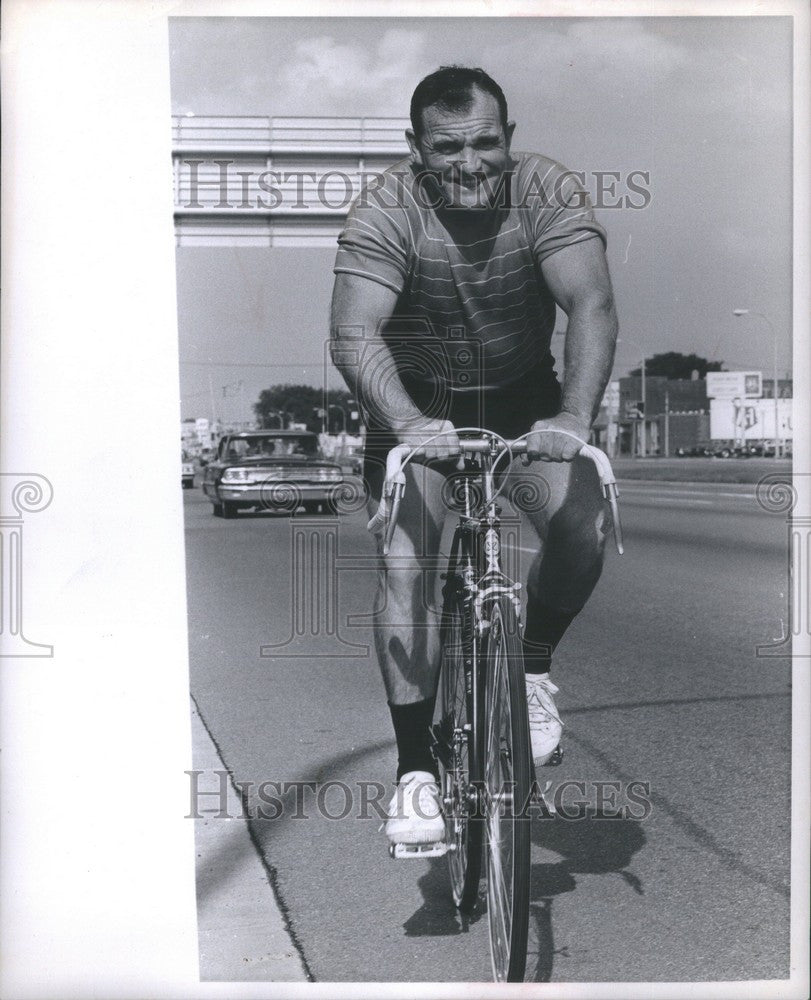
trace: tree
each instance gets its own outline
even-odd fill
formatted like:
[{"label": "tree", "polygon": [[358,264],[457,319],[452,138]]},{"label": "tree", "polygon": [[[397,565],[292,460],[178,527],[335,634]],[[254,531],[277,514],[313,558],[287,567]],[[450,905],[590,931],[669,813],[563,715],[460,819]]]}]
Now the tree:
[{"label": "tree", "polygon": [[[686,355],[678,352],[668,352],[654,355],[646,360],[646,376],[662,376],[672,379],[691,379],[693,371],[697,371],[700,378],[704,378],[708,372],[722,371],[723,362],[717,361],[710,361],[695,354]],[[641,367],[630,371],[630,376],[641,376]]]},{"label": "tree", "polygon": [[328,414],[327,427],[333,433],[344,429],[344,422],[336,407],[341,407],[346,417],[355,406],[349,404],[350,395],[346,389],[329,390],[326,396],[323,388],[299,384],[277,384],[261,391],[258,401],[253,405],[254,412],[260,424],[266,428],[282,427],[287,428],[292,423],[304,423],[310,431],[318,432],[322,431],[323,419],[319,412],[326,409]]}]

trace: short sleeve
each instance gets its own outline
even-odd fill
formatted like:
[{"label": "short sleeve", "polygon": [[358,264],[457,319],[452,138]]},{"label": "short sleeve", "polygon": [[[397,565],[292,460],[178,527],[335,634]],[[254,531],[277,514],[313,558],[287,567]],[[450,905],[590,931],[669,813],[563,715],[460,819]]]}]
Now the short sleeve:
[{"label": "short sleeve", "polygon": [[560,249],[590,239],[599,238],[605,247],[607,242],[605,230],[596,220],[590,201],[578,175],[557,163],[539,157],[532,160],[531,177],[522,179],[526,182],[522,187],[528,194],[528,205],[532,210],[533,249],[536,261],[540,263]]},{"label": "short sleeve", "polygon": [[408,221],[403,208],[396,203],[393,186],[387,183],[381,188],[372,187],[362,190],[351,207],[343,229],[338,238],[339,247],[333,269],[335,273],[346,273],[366,277],[391,289],[399,295],[406,283],[409,255]]}]

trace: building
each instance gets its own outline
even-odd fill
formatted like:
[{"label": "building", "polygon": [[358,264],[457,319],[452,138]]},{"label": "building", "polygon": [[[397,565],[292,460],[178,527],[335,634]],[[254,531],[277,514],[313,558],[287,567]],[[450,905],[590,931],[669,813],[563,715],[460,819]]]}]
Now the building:
[{"label": "building", "polygon": [[333,247],[351,203],[365,179],[384,170],[409,153],[403,134],[410,124],[406,118],[330,118],[174,116],[172,122],[176,238],[178,246],[305,247]]},{"label": "building", "polygon": [[[618,426],[616,450],[608,454],[658,456],[674,456],[679,449],[689,450],[699,445],[717,443],[765,442],[774,439],[773,379],[764,379],[760,373],[725,372],[717,374],[725,377],[731,386],[720,399],[714,395],[717,390],[708,387],[708,379],[670,379],[660,376],[646,376],[643,395],[642,376],[628,376],[618,380],[619,396],[615,411]],[[786,379],[778,382],[778,432],[782,440],[791,440],[793,435],[791,414],[792,380]],[[597,443],[602,447],[607,442],[611,416],[605,401],[595,426]],[[751,397],[747,399],[743,389],[734,388],[739,380],[743,386],[746,376],[756,376]]]},{"label": "building", "polygon": [[673,455],[678,448],[689,448],[709,439],[709,401],[706,394],[706,383],[704,379],[671,379],[661,376],[646,376],[643,402],[642,376],[628,376],[619,380],[619,454],[632,455]]}]

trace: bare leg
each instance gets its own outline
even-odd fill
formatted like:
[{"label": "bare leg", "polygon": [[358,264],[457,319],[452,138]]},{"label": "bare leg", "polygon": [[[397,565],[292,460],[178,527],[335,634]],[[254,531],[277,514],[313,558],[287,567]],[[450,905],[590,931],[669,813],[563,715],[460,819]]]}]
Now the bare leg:
[{"label": "bare leg", "polygon": [[439,548],[446,509],[441,494],[444,475],[425,466],[409,465],[406,470],[406,489],[388,556],[379,555],[374,633],[376,649],[389,701],[393,705],[409,705],[433,697],[438,673],[439,617],[435,604],[435,593],[439,562]]},{"label": "bare leg", "polygon": [[526,468],[514,462],[507,492],[540,539],[541,546],[530,567],[527,578],[527,624],[525,635],[528,644],[549,647],[545,650],[537,649],[533,659],[528,648],[528,668],[540,672],[548,670],[552,651],[570,622],[583,608],[601,575],[606,535],[608,528],[606,511],[596,471],[589,460],[579,457],[570,463],[534,463]]}]

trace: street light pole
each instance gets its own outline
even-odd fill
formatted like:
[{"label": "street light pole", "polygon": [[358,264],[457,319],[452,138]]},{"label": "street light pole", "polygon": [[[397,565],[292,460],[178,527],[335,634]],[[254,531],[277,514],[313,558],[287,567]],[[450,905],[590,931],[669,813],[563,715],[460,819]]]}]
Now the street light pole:
[{"label": "street light pole", "polygon": [[759,317],[764,320],[772,335],[774,358],[773,356],[774,370],[773,394],[775,431],[775,461],[779,458],[782,451],[782,435],[779,428],[778,411],[778,367],[777,334],[773,325],[765,314],[747,309],[737,308],[733,310],[733,316],[740,317],[748,315]]}]

